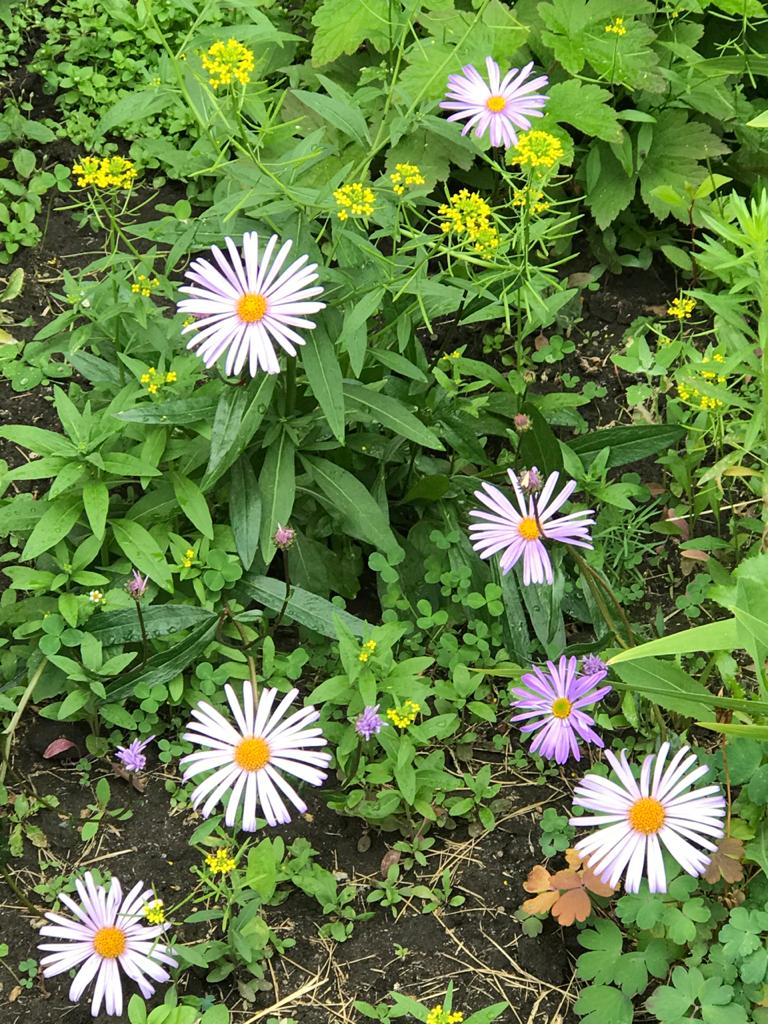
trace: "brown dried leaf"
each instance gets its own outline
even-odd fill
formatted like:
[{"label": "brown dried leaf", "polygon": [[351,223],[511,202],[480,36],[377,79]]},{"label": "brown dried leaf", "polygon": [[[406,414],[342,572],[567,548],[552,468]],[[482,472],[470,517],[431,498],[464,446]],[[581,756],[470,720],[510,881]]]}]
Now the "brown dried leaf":
[{"label": "brown dried leaf", "polygon": [[60,756],[66,752],[73,749],[78,750],[77,745],[70,740],[64,737],[58,737],[47,746],[43,752],[42,756],[45,760]]},{"label": "brown dried leaf", "polygon": [[526,880],[523,884],[524,891],[532,893],[542,893],[551,890],[551,874],[541,865],[535,865],[531,870]]},{"label": "brown dried leaf", "polygon": [[522,909],[529,914],[547,913],[560,898],[559,893],[550,891],[551,892],[542,892],[538,895],[525,901],[522,905]]},{"label": "brown dried leaf", "polygon": [[589,896],[582,886],[564,893],[554,904],[552,908],[552,916],[563,926],[571,926],[577,919],[580,923],[589,917],[592,907]]},{"label": "brown dried leaf", "polygon": [[8,996],[8,1001],[12,1003],[16,1001],[21,995],[23,990],[20,985],[15,985],[11,990]]},{"label": "brown dried leaf", "polygon": [[681,551],[680,553],[682,558],[686,558],[702,562],[708,561],[710,557],[709,553],[702,550],[689,548]]},{"label": "brown dried leaf", "polygon": [[382,878],[387,878],[389,870],[391,867],[398,864],[401,858],[401,852],[389,848],[382,858],[380,866],[380,870]]},{"label": "brown dried leaf", "polygon": [[562,870],[555,873],[551,879],[551,888],[561,890],[571,890],[582,887],[582,881],[580,876],[574,870]]},{"label": "brown dried leaf", "polygon": [[536,351],[540,351],[544,348],[549,345],[549,340],[547,336],[540,332],[534,339],[534,346]]},{"label": "brown dried leaf", "polygon": [[614,894],[615,888],[600,880],[594,873],[591,868],[585,866],[582,875],[582,879],[584,887],[593,893],[600,896],[610,896]]},{"label": "brown dried leaf", "polygon": [[721,878],[727,882],[734,883],[743,879],[744,875],[742,862],[744,855],[743,841],[732,837],[726,837],[719,842],[717,850],[712,854],[711,861],[703,875],[704,880],[712,884],[718,882]]},{"label": "brown dried leaf", "polygon": [[581,866],[583,862],[578,852],[575,848],[570,848],[565,851],[565,857],[568,868],[572,870],[578,870]]}]

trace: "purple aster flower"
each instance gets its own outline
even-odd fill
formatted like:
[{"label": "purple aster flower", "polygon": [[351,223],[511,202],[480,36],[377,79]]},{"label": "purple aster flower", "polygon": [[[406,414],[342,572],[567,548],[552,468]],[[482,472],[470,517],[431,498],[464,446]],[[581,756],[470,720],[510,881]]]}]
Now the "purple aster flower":
[{"label": "purple aster flower", "polygon": [[674,859],[688,874],[697,877],[705,871],[712,858],[696,847],[712,852],[717,849],[715,842],[725,835],[722,820],[726,812],[726,803],[717,784],[693,790],[693,785],[710,770],[706,765],[696,766],[697,756],[682,747],[664,767],[671,747],[664,742],[657,755],[650,755],[643,760],[639,781],[634,778],[624,750],[619,759],[606,750],[606,756],[619,781],[588,774],[575,789],[574,805],[597,812],[594,816],[575,817],[569,820],[572,826],[599,826],[598,830],[575,844],[576,850],[600,879],[615,888],[624,872],[626,892],[638,892],[646,864],[650,892],[666,892],[666,878],[661,847],[661,842]]},{"label": "purple aster flower", "polygon": [[467,120],[461,135],[467,134],[474,126],[476,137],[482,137],[489,129],[491,145],[510,147],[517,145],[518,139],[516,129],[529,130],[531,126],[530,117],[543,117],[542,109],[549,97],[533,93],[549,84],[545,75],[527,81],[533,69],[533,61],[521,69],[513,68],[501,78],[499,66],[490,56],[486,61],[489,83],[485,80],[472,64],[464,66],[463,73],[449,76],[447,98],[439,104],[442,109],[456,111],[448,117],[448,121]]},{"label": "purple aster flower", "polygon": [[280,550],[286,550],[291,547],[295,539],[295,530],[288,526],[281,526],[279,523],[273,538],[274,543]]},{"label": "purple aster flower", "polygon": [[126,590],[133,599],[138,601],[143,597],[148,585],[148,577],[142,577],[138,570],[133,569],[131,578],[126,585]]},{"label": "purple aster flower", "polygon": [[582,658],[582,672],[586,675],[591,675],[599,673],[607,674],[608,668],[606,664],[598,655],[592,654],[588,654]]},{"label": "purple aster flower", "polygon": [[523,674],[521,681],[525,688],[516,688],[512,691],[518,699],[516,706],[524,710],[512,718],[512,722],[526,722],[520,726],[522,733],[535,733],[530,750],[563,765],[571,755],[578,761],[581,757],[576,735],[585,742],[604,747],[603,740],[593,731],[594,719],[582,710],[603,698],[612,688],[608,686],[596,688],[606,673],[586,676],[577,675],[577,658],[562,656],[557,665],[550,661],[546,662],[547,672],[533,665],[531,673]]},{"label": "purple aster flower", "polygon": [[523,491],[529,495],[538,493],[541,489],[543,485],[543,481],[540,473],[535,466],[530,469],[523,472],[520,477],[520,484]]},{"label": "purple aster flower", "polygon": [[517,475],[511,470],[507,470],[517,501],[517,508],[493,485],[486,483],[474,494],[487,509],[473,510],[468,514],[482,522],[470,524],[470,539],[475,550],[485,559],[502,550],[500,569],[504,575],[523,557],[523,583],[554,583],[552,564],[543,541],[555,541],[585,548],[593,548],[588,528],[594,522],[592,510],[583,510],[558,518],[552,518],[576,488],[575,481],[569,481],[557,497],[552,497],[560,475],[557,471],[549,475],[539,496],[529,496],[527,502]]},{"label": "purple aster flower", "polygon": [[69,989],[69,1000],[78,1002],[89,983],[95,979],[91,1008],[92,1017],[98,1016],[103,1001],[107,1014],[123,1017],[123,992],[119,967],[138,986],[144,998],[149,999],[155,991],[153,982],[166,982],[171,977],[163,965],[177,967],[177,962],[169,953],[168,946],[158,940],[171,925],[163,924],[148,926],[142,922],[142,908],[155,896],[151,890],[143,890],[143,883],[138,882],[124,898],[119,880],[113,877],[109,889],[96,884],[91,873],[87,872],[75,885],[81,900],[80,906],[65,893],[59,893],[59,900],[74,914],[74,918],[51,912],[44,915],[52,924],[40,928],[40,935],[64,941],[39,944],[39,950],[49,951],[41,960],[42,973],[45,979],[79,967]]},{"label": "purple aster flower", "polygon": [[304,254],[282,271],[292,243],[289,239],[272,258],[279,237],[271,235],[260,256],[258,233],[246,232],[243,237],[242,256],[230,237],[225,238],[229,260],[216,245],[210,249],[216,264],[201,258],[193,260],[185,276],[194,283],[179,289],[191,297],[177,302],[178,311],[197,318],[195,322],[184,327],[182,333],[194,332],[188,348],[197,348],[206,366],[211,367],[226,353],[225,370],[227,374],[239,374],[247,362],[251,377],[255,376],[259,368],[270,374],[279,373],[280,367],[273,343],[277,344],[292,356],[305,341],[293,328],[315,328],[315,323],[304,318],[324,308],[324,303],[309,300],[323,292],[320,286],[308,287],[317,279],[316,264],[305,265],[309,257]]},{"label": "purple aster flower", "polygon": [[142,752],[154,738],[154,734],[145,740],[135,740],[126,747],[118,747],[116,750],[116,756],[125,766],[129,772],[136,773],[143,771],[146,765],[146,757]]},{"label": "purple aster flower", "polygon": [[373,734],[378,734],[386,724],[378,713],[379,709],[379,705],[373,706],[366,706],[364,710],[358,717],[355,722],[355,730],[364,740],[369,740]]}]

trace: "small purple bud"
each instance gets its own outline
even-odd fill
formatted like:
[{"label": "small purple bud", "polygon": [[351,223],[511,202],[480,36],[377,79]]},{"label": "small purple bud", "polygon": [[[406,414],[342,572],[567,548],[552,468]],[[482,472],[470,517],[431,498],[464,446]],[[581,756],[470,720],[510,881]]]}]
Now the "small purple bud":
[{"label": "small purple bud", "polygon": [[386,724],[378,713],[379,705],[374,706],[366,706],[364,710],[358,717],[355,722],[355,730],[364,740],[369,740],[373,734],[378,734]]},{"label": "small purple bud", "polygon": [[280,550],[286,550],[291,547],[295,540],[295,532],[291,527],[278,525],[278,526],[273,538],[274,543]]},{"label": "small purple bud", "polygon": [[516,431],[520,432],[524,432],[530,429],[532,425],[530,418],[524,414],[520,413],[515,415],[513,420]]},{"label": "small purple bud", "polygon": [[118,747],[116,750],[116,756],[125,766],[128,771],[135,774],[140,773],[146,767],[146,757],[142,752],[154,738],[154,734],[143,741],[139,740],[135,740],[126,747]]},{"label": "small purple bud", "polygon": [[582,675],[591,675],[599,673],[607,674],[608,670],[607,666],[600,657],[594,654],[587,654],[582,660]]},{"label": "small purple bud", "polygon": [[126,590],[133,599],[137,601],[141,600],[148,586],[148,577],[142,577],[138,570],[133,569],[132,576],[126,585]]},{"label": "small purple bud", "polygon": [[524,471],[520,477],[520,483],[523,490],[528,494],[536,494],[541,490],[543,483],[540,473],[536,467],[531,467],[531,469]]}]

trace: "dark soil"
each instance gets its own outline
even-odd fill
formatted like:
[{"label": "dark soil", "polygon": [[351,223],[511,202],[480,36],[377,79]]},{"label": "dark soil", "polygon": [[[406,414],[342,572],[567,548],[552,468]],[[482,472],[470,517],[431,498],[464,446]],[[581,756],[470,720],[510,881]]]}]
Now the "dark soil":
[{"label": "dark soil", "polygon": [[[568,950],[574,939],[548,923],[538,939],[526,938],[513,914],[526,896],[521,886],[532,864],[542,859],[535,840],[543,806],[562,803],[566,792],[562,784],[542,786],[529,777],[508,773],[500,763],[495,771],[505,802],[496,830],[475,840],[462,833],[439,834],[426,868],[402,873],[402,881],[436,886],[445,867],[452,876],[452,893],[466,896],[464,906],[424,915],[418,898],[402,903],[393,911],[379,907],[371,920],[356,923],[350,940],[340,945],[316,935],[326,921],[316,903],[295,889],[281,906],[266,909],[266,920],[280,940],[293,939],[296,945],[268,963],[266,989],[252,1002],[244,1001],[236,982],[250,979],[235,974],[217,992],[230,1008],[246,1011],[245,1018],[286,999],[278,1014],[309,1024],[360,1020],[351,1004],[356,998],[375,1003],[395,989],[431,1004],[440,1000],[450,977],[457,989],[454,1004],[466,1013],[506,998],[513,1008],[503,1021],[537,1024],[574,1021],[567,1009],[573,998]],[[193,866],[202,864],[200,854],[187,841],[200,820],[197,814],[172,810],[163,782],[173,775],[150,758],[147,790],[141,793],[115,775],[106,761],[93,762],[87,785],[75,765],[43,760],[43,749],[64,730],[58,723],[32,718],[29,730],[17,739],[16,755],[6,781],[11,795],[56,795],[60,806],[40,812],[33,820],[48,838],[42,849],[26,841],[22,858],[8,865],[19,890],[44,910],[52,904],[32,891],[45,880],[55,892],[56,881],[90,868],[113,872],[127,888],[142,878],[171,906],[194,885]],[[21,988],[19,964],[28,958],[39,959],[37,929],[42,923],[6,889],[0,909],[0,934],[11,950],[0,973],[0,1020],[5,1024],[86,1024],[92,1020],[87,1002],[74,1006],[67,1001],[68,978],[60,977]],[[357,889],[356,911],[371,910],[364,898],[381,874],[381,859],[398,836],[373,836],[370,848],[360,853],[361,822],[327,811],[318,792],[309,792],[310,815],[279,831],[287,843],[303,835],[318,852],[318,862]],[[92,842],[84,846],[79,835],[83,808],[94,802],[93,785],[106,774],[113,792],[110,807],[129,808],[134,815],[126,821],[104,823]],[[205,983],[203,972],[193,968],[181,973],[181,989],[202,995],[218,988]],[[190,941],[189,929],[182,930],[178,941]]]}]

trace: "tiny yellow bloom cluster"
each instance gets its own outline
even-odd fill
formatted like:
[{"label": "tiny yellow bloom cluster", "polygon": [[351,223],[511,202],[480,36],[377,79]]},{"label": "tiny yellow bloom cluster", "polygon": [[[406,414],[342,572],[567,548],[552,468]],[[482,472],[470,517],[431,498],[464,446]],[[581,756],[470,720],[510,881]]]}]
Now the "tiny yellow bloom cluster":
[{"label": "tiny yellow bloom cluster", "polygon": [[441,358],[445,360],[455,360],[461,357],[461,350],[456,349],[451,352],[443,354]]},{"label": "tiny yellow bloom cluster", "polygon": [[[716,379],[718,383],[722,384],[726,383],[726,377],[723,375],[711,370],[701,370],[701,376],[706,379],[712,380]],[[703,358],[702,362],[706,364],[712,362],[723,364],[725,360],[723,353],[715,353],[711,358],[707,356]]]},{"label": "tiny yellow bloom cluster", "polygon": [[609,23],[605,26],[604,31],[618,36],[622,36],[627,34],[627,29],[624,24],[624,17],[615,17],[612,22]]},{"label": "tiny yellow bloom cluster", "polygon": [[154,395],[166,384],[171,384],[177,382],[177,375],[175,371],[170,371],[163,375],[158,373],[155,367],[150,367],[140,378],[140,383],[145,386],[149,394]]},{"label": "tiny yellow bloom cluster", "polygon": [[225,875],[229,873],[236,867],[236,863],[234,859],[230,857],[228,849],[221,847],[212,854],[207,855],[204,860],[212,875],[220,874]]},{"label": "tiny yellow bloom cluster", "polygon": [[497,230],[491,221],[492,211],[488,203],[477,193],[462,188],[458,193],[450,196],[448,204],[442,204],[438,209],[439,215],[445,218],[440,224],[441,231],[446,234],[452,232],[459,236],[465,235],[478,253],[486,257],[492,255],[494,250],[498,247],[500,239]]},{"label": "tiny yellow bloom cluster", "polygon": [[387,710],[387,717],[399,728],[404,729],[409,727],[415,720],[421,709],[419,704],[409,699],[399,708],[395,708]]},{"label": "tiny yellow bloom cluster", "polygon": [[429,1012],[426,1020],[426,1024],[460,1024],[464,1019],[463,1013],[457,1011],[450,1013],[446,1011],[439,1005],[432,1008]]},{"label": "tiny yellow bloom cluster", "polygon": [[420,168],[416,165],[405,163],[397,163],[394,172],[390,174],[390,179],[393,185],[393,190],[396,195],[403,195],[408,187],[420,186],[425,184],[425,180],[421,172]]},{"label": "tiny yellow bloom cluster", "polygon": [[364,663],[368,661],[370,657],[375,651],[377,647],[377,642],[373,640],[367,640],[362,646],[362,650],[358,656],[358,660]]},{"label": "tiny yellow bloom cluster", "polygon": [[153,289],[159,287],[161,281],[156,277],[148,278],[145,274],[140,274],[131,286],[131,291],[135,294],[140,294],[145,297],[151,296]]},{"label": "tiny yellow bloom cluster", "polygon": [[95,186],[99,188],[131,188],[137,174],[136,168],[130,160],[117,156],[102,158],[89,156],[83,158],[80,162],[73,165],[72,170],[77,177],[77,183],[79,187]]},{"label": "tiny yellow bloom cluster", "polygon": [[[703,395],[698,388],[692,386],[690,383],[678,385],[678,395],[683,401],[698,404],[698,408],[703,411],[716,411],[724,407],[725,403],[720,399],[707,395]],[[714,370],[701,370],[698,375],[705,380],[716,381],[720,386],[727,383],[727,376]],[[715,353],[711,358],[707,356],[701,361],[706,364],[712,362],[722,364],[726,358],[720,353]]]},{"label": "tiny yellow bloom cluster", "polygon": [[676,297],[671,302],[667,310],[668,315],[677,319],[681,322],[685,319],[690,318],[696,305],[695,299]]},{"label": "tiny yellow bloom cluster", "polygon": [[543,199],[544,194],[542,190],[531,187],[521,189],[515,189],[511,203],[512,206],[518,208],[523,207],[527,209],[529,213],[534,214],[542,213],[549,209],[551,204]]},{"label": "tiny yellow bloom cluster", "polygon": [[90,591],[88,597],[91,602],[98,605],[104,601],[104,593],[97,589],[95,589]]},{"label": "tiny yellow bloom cluster", "polygon": [[191,568],[195,560],[196,554],[193,548],[188,548],[185,552],[183,556],[182,563],[182,567],[186,569]]},{"label": "tiny yellow bloom cluster", "polygon": [[254,56],[252,52],[236,39],[230,38],[227,42],[219,41],[215,42],[201,58],[202,64],[209,76],[209,83],[215,89],[223,85],[228,86],[236,79],[241,85],[246,85],[250,80],[250,75],[254,68]]},{"label": "tiny yellow bloom cluster", "polygon": [[563,157],[564,151],[561,141],[553,135],[545,131],[534,130],[519,135],[517,146],[513,153],[513,160],[522,167],[539,168],[551,168]]},{"label": "tiny yellow bloom cluster", "polygon": [[148,922],[155,925],[164,923],[165,919],[164,903],[162,899],[156,899],[144,905],[143,913]]},{"label": "tiny yellow bloom cluster", "polygon": [[374,212],[375,202],[375,196],[372,189],[360,182],[355,182],[343,186],[333,192],[333,196],[337,204],[337,214],[340,221],[344,221],[349,218],[350,213],[354,216],[369,216]]}]

